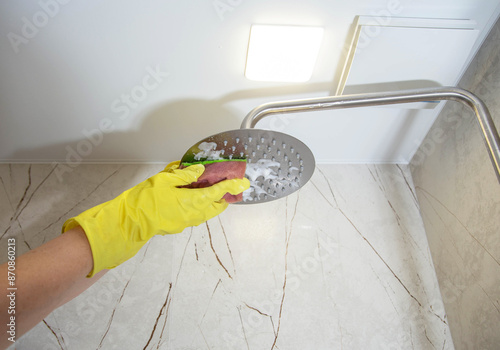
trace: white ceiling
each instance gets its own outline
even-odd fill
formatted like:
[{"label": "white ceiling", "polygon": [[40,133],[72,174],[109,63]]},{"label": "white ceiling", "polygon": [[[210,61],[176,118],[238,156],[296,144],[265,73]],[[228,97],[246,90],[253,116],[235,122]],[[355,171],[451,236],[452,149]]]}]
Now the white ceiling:
[{"label": "white ceiling", "polygon": [[[178,159],[194,143],[211,134],[239,127],[241,120],[251,109],[265,102],[332,95],[336,92],[354,31],[356,16],[378,16],[382,19],[395,8],[394,16],[442,19],[473,19],[478,34],[470,52],[460,53],[469,61],[500,13],[500,0],[427,0],[423,1],[373,0],[338,1],[315,0],[306,1],[224,0],[182,1],[86,1],[3,1],[0,7],[0,162],[80,161],[84,161],[163,162]],[[368,126],[359,111],[332,111],[308,113],[260,123],[258,127],[278,126],[280,130],[298,137],[310,146],[318,161],[324,163],[347,162],[408,162],[439,111],[441,107],[421,112],[426,119],[417,129],[410,125],[421,118],[400,108],[401,121],[372,118]],[[294,84],[255,82],[243,77],[250,27],[254,23],[321,26],[325,28],[324,40],[312,78],[308,83]],[[359,133],[383,122],[392,129],[364,136]],[[106,132],[101,137],[90,131],[100,129]],[[464,65],[454,79],[458,83]],[[132,94],[136,97],[126,102],[126,96]],[[387,58],[396,53],[388,51]],[[388,140],[387,133],[395,136]]]}]

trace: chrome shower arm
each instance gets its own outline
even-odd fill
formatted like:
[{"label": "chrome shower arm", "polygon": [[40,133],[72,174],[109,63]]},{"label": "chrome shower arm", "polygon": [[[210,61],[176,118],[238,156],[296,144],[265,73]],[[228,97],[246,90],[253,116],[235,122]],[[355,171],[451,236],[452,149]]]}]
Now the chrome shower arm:
[{"label": "chrome shower arm", "polygon": [[373,93],[338,96],[331,96],[319,98],[302,99],[268,103],[260,105],[251,111],[242,121],[241,128],[254,128],[258,121],[267,116],[278,114],[295,113],[311,111],[337,109],[408,103],[431,101],[450,100],[462,102],[474,110],[481,128],[484,139],[499,182],[500,182],[500,139],[496,128],[487,107],[482,100],[470,92],[461,88],[451,87],[443,87],[439,88],[432,88],[413,90],[406,90],[390,92]]}]

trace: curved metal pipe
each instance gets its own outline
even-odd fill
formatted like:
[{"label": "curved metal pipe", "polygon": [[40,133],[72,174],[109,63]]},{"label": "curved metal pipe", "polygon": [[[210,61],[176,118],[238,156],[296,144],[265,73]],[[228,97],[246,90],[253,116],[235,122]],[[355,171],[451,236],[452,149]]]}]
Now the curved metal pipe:
[{"label": "curved metal pipe", "polygon": [[500,182],[500,139],[496,128],[487,107],[482,100],[475,95],[468,91],[460,88],[452,87],[441,87],[413,90],[406,90],[390,92],[360,94],[339,96],[332,96],[317,98],[282,101],[263,104],[255,108],[249,112],[242,122],[241,128],[254,128],[258,121],[267,116],[278,114],[296,113],[310,111],[351,108],[383,105],[446,100],[458,101],[463,103],[473,109],[476,115],[493,165],[499,182]]}]

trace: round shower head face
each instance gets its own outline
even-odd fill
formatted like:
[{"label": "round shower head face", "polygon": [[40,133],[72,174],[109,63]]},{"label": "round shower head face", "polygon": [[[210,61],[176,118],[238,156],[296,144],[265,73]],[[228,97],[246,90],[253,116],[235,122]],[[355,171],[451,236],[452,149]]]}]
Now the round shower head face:
[{"label": "round shower head face", "polygon": [[208,163],[231,160],[240,161],[246,161],[246,168],[245,177],[250,180],[251,187],[243,193],[243,201],[234,204],[253,204],[267,202],[284,197],[298,190],[308,182],[315,170],[315,159],[309,148],[299,140],[289,135],[275,131],[255,129],[237,129],[213,135],[202,140],[191,147],[180,160],[183,165],[196,163]]}]

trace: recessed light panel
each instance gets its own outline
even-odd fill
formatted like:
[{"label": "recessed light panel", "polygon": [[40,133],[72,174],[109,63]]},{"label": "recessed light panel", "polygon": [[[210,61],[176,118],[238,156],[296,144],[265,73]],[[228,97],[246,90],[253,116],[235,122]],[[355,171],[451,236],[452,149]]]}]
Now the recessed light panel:
[{"label": "recessed light panel", "polygon": [[289,82],[303,82],[308,81],[311,77],[322,40],[323,34],[323,28],[317,27],[289,26],[265,25],[253,25],[251,31],[245,75],[248,79],[258,81]]}]

